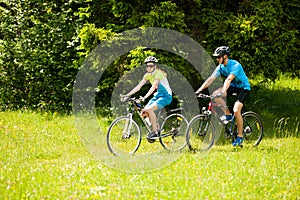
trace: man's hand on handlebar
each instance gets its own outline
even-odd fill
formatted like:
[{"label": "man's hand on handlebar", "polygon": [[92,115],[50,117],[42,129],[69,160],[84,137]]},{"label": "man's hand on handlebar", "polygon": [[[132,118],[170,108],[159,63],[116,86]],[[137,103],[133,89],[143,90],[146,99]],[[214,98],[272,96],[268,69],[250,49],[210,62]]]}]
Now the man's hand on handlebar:
[{"label": "man's hand on handlebar", "polygon": [[224,93],[222,92],[219,93],[215,95],[217,97],[215,98],[225,97]]},{"label": "man's hand on handlebar", "polygon": [[200,92],[195,92],[195,94],[197,97],[204,98],[208,98],[212,99],[217,98],[225,97],[224,93],[222,93],[222,92],[215,95],[207,95]]},{"label": "man's hand on handlebar", "polygon": [[196,91],[195,94],[197,96],[198,96],[202,93],[200,91]]}]

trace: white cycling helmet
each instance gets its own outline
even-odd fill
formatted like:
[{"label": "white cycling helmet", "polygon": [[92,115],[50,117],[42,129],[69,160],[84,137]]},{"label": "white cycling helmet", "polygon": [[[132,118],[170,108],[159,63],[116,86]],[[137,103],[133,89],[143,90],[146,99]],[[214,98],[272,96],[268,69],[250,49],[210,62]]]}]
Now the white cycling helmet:
[{"label": "white cycling helmet", "polygon": [[213,56],[215,57],[222,56],[226,54],[227,55],[229,55],[230,51],[230,48],[227,46],[221,46],[219,47],[214,51]]},{"label": "white cycling helmet", "polygon": [[157,63],[158,63],[158,61],[155,57],[151,56],[148,56],[144,61],[145,64],[150,62]]}]

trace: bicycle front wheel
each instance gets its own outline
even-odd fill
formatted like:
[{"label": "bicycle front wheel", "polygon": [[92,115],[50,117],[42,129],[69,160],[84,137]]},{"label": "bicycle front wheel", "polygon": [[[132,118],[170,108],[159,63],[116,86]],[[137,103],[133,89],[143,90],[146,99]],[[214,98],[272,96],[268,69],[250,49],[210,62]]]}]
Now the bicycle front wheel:
[{"label": "bicycle front wheel", "polygon": [[214,131],[215,133],[215,128],[210,119],[207,115],[201,114],[196,116],[189,122],[186,132],[186,138],[187,144],[190,150],[195,151],[203,151],[208,150],[213,146],[215,137]]},{"label": "bicycle front wheel", "polygon": [[250,111],[242,114],[243,120],[243,135],[245,143],[247,142],[248,143],[253,144],[253,146],[258,146],[261,141],[263,137],[263,126],[262,121],[259,116],[259,115],[254,112]]},{"label": "bicycle front wheel", "polygon": [[110,126],[108,130],[107,137],[107,144],[110,151],[111,152],[115,155],[129,155],[135,153],[139,147],[141,142],[142,135],[139,127],[135,121],[131,119],[127,116],[122,116],[113,121]]},{"label": "bicycle front wheel", "polygon": [[160,142],[163,147],[167,150],[174,151],[182,150],[186,145],[185,133],[187,126],[188,122],[186,118],[181,114],[174,113],[166,117],[162,123],[161,128]]}]

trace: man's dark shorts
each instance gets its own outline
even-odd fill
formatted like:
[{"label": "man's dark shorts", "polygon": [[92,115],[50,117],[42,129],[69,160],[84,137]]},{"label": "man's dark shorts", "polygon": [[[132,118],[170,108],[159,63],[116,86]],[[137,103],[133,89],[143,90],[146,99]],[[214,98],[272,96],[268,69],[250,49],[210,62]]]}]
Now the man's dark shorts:
[{"label": "man's dark shorts", "polygon": [[237,95],[236,101],[238,101],[244,104],[245,101],[249,99],[250,90],[246,90],[244,89],[238,88],[231,86],[227,89],[227,96],[232,96],[235,92]]}]

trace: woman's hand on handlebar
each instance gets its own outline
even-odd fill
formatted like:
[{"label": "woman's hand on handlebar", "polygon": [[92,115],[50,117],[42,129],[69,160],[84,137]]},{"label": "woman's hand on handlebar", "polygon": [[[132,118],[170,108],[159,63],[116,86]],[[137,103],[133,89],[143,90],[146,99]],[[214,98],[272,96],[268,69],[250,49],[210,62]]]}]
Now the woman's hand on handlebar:
[{"label": "woman's hand on handlebar", "polygon": [[129,96],[120,94],[120,100],[123,102],[127,101],[129,98]]}]

